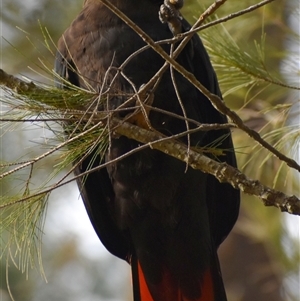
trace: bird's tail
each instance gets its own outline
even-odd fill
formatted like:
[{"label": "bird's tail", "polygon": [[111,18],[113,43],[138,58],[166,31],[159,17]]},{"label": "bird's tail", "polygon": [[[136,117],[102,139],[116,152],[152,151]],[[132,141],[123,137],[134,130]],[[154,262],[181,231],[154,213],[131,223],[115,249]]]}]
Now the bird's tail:
[{"label": "bird's tail", "polygon": [[220,276],[219,268],[216,275],[215,267],[211,267],[207,269],[202,278],[198,283],[199,285],[198,294],[189,295],[180,288],[179,282],[175,280],[169,272],[165,269],[162,273],[161,281],[156,284],[149,284],[146,279],[145,274],[140,263],[136,258],[132,258],[131,264],[132,270],[132,278],[134,301],[227,301],[226,296],[222,280]]}]

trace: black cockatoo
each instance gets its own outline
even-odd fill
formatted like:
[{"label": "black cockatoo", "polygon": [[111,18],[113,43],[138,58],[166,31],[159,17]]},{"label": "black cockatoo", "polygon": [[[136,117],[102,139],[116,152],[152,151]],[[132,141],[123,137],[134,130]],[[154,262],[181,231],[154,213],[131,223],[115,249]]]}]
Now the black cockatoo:
[{"label": "black cockatoo", "polygon": [[[77,181],[87,211],[96,233],[109,252],[130,263],[132,270],[134,301],[227,301],[220,270],[217,252],[218,247],[231,230],[238,216],[239,204],[239,192],[227,184],[220,183],[212,176],[187,167],[185,163],[153,149],[147,148],[115,162]],[[146,45],[140,36],[99,0],[86,0],[82,10],[59,40],[55,64],[55,72],[72,84],[98,92],[109,89],[106,104],[98,110],[114,110],[124,103],[127,99],[147,83],[165,62],[155,51],[148,47],[132,56],[121,71],[117,69],[129,56]],[[180,74],[175,72],[172,80],[170,69],[162,75],[158,84],[151,93],[151,109],[147,111],[150,127],[165,135],[174,135],[187,130],[187,122],[175,115],[184,116],[203,124],[226,123],[227,119],[215,109],[207,98]],[[158,16],[163,0],[110,0],[110,2],[127,16],[155,41],[170,39],[173,35],[170,24],[161,22],[163,18]],[[177,62],[190,72],[211,92],[221,96],[216,76],[207,53],[199,37],[195,34],[178,57]],[[202,147],[214,145],[218,140],[219,148],[223,150],[216,159],[236,167],[236,161],[230,131],[226,130],[205,131],[190,134],[190,147]],[[111,139],[109,148],[104,156],[96,158],[94,152],[76,164],[75,174],[78,175],[104,162],[108,162],[138,147],[139,143],[126,137],[114,135]],[[183,17],[174,14],[178,26],[178,21],[181,32],[189,30],[190,26]],[[126,118],[133,110],[118,112],[120,118]],[[163,44],[163,49],[169,54],[170,45]],[[137,120],[131,119],[138,125],[146,124]],[[187,143],[188,139],[183,137],[181,143]],[[171,6],[178,0],[169,1]],[[63,83],[58,81],[58,86],[63,87]],[[189,127],[194,127],[193,123],[189,121]]]}]

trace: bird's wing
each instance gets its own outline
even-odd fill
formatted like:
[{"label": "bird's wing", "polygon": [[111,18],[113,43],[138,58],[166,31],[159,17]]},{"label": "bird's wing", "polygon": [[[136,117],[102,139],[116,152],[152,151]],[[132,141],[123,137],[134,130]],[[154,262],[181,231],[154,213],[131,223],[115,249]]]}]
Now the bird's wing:
[{"label": "bird's wing", "polygon": [[[113,218],[110,206],[114,193],[105,167],[90,174],[86,177],[77,179],[77,183],[89,217],[98,236],[106,248],[114,255],[124,260],[128,261],[130,255],[128,242],[116,226],[116,222]],[[64,79],[77,86],[82,86],[81,75],[78,74],[77,70],[72,58],[74,50],[70,51],[69,47],[78,47],[78,52],[82,51],[81,46],[85,47],[73,38],[72,32],[74,29],[73,27],[71,32],[67,30],[58,43],[58,49],[56,54],[54,70],[57,75],[55,81],[57,87],[64,88]],[[76,176],[83,173],[101,164],[100,156],[96,156],[95,160],[95,154],[91,154],[81,163],[77,165],[74,171]],[[80,24],[75,24],[75,27],[80,27]],[[84,32],[80,39],[84,38]],[[90,35],[88,32],[86,35]]]},{"label": "bird's wing", "polygon": [[[207,175],[207,205],[209,212],[212,236],[217,248],[227,236],[236,222],[239,213],[240,197],[240,192],[227,183],[220,183],[216,178],[211,175]],[[182,55],[182,59],[186,62],[184,66],[192,73],[202,85],[212,93],[217,94],[222,100],[222,96],[216,75],[204,46],[198,35],[194,35]],[[197,145],[203,147],[207,146],[212,147],[215,145],[222,151],[222,155],[216,156],[210,156],[214,159],[221,162],[225,162],[234,167],[237,166],[235,154],[231,136],[231,132],[228,128],[224,130],[215,130],[203,133],[196,134]],[[216,110],[208,99],[197,89],[197,96],[189,110],[195,118],[198,122],[211,124],[218,123],[220,124],[227,123],[227,117]],[[181,24],[185,32],[191,28],[187,21],[183,19]]]},{"label": "bird's wing", "polygon": [[[221,183],[214,177],[208,174],[207,183],[207,202],[211,223],[212,232],[216,245],[219,246],[229,233],[234,225],[238,217],[240,201],[240,192],[227,183]],[[195,35],[192,39],[191,44],[193,49],[192,53],[191,68],[193,73],[200,83],[204,85],[208,90],[222,98],[216,75],[214,71],[207,53],[199,36]],[[225,162],[234,167],[237,166],[235,154],[230,130],[218,130],[214,131],[209,131],[202,139],[201,146],[209,145],[209,147],[221,139],[221,143],[217,147],[223,150],[223,155],[212,158],[220,161]],[[199,95],[196,103],[194,107],[201,117],[201,122],[210,124],[217,123],[222,124],[227,122],[227,118],[219,112],[212,106],[211,102],[198,91]],[[189,26],[185,20],[183,20],[183,27],[188,31]]]}]

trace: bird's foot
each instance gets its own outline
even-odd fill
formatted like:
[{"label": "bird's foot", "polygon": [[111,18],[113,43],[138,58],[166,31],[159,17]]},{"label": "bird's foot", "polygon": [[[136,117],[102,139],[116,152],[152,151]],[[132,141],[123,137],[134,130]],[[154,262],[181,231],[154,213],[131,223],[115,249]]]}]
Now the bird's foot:
[{"label": "bird's foot", "polygon": [[181,23],[182,17],[179,11],[183,6],[184,0],[164,0],[164,4],[161,5],[159,12],[159,18],[162,23],[168,23],[168,25],[170,29],[174,36],[182,32],[182,25]]}]

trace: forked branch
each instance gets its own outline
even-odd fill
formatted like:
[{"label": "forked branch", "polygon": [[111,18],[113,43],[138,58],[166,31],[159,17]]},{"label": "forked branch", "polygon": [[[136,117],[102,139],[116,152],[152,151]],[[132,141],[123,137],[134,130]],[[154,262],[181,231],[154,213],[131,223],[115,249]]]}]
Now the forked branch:
[{"label": "forked branch", "polygon": [[[272,153],[282,161],[286,163],[289,167],[296,169],[300,173],[300,165],[294,160],[286,156],[279,151],[262,138],[259,133],[246,126],[238,115],[227,107],[221,98],[214,94],[213,94],[200,83],[193,74],[189,72],[176,61],[175,59],[179,53],[175,51],[172,57],[171,57],[163,50],[161,46],[156,43],[140,28],[116,7],[107,0],[99,0],[116,14],[129,26],[154,50],[167,62],[148,83],[141,88],[140,93],[146,93],[149,88],[151,89],[153,84],[153,80],[157,80],[158,75],[163,73],[168,67],[170,65],[186,78],[190,82],[202,93],[208,98],[216,109],[223,114],[229,117],[237,126],[239,128],[245,132],[252,138],[262,146]],[[261,2],[264,4],[271,2],[271,0]]]}]

